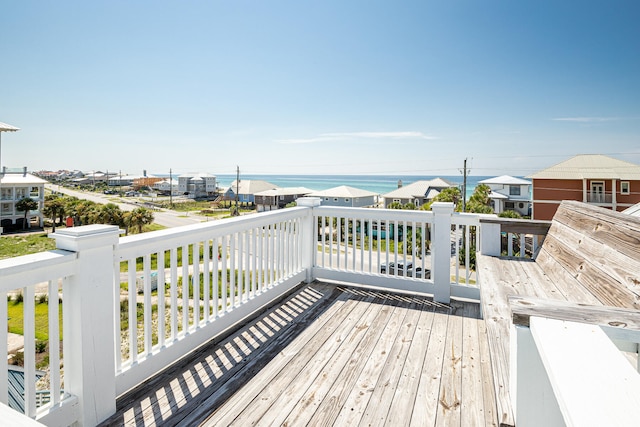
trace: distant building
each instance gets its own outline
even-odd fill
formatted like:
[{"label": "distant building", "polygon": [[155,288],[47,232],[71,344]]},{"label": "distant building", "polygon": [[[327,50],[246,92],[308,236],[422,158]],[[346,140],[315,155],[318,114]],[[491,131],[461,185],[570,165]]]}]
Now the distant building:
[{"label": "distant building", "polygon": [[399,203],[403,205],[409,203],[413,204],[417,207],[419,207],[436,197],[443,189],[448,188],[457,187],[457,184],[452,183],[441,178],[436,178],[431,180],[422,180],[414,182],[408,185],[403,185],[400,180],[398,184],[399,188],[383,195],[384,201],[384,207],[386,208],[391,204],[395,202]]},{"label": "distant building", "polygon": [[208,173],[187,173],[178,176],[178,185],[180,194],[186,195],[190,197],[199,198],[203,198],[212,197],[217,194],[217,187],[216,176]]},{"label": "distant building", "polygon": [[617,211],[621,211],[640,202],[640,166],[635,164],[602,155],[578,155],[551,167],[535,173],[528,177],[533,181],[533,210],[532,219],[551,220],[562,200],[575,200],[611,209]]},{"label": "distant building", "polygon": [[491,190],[489,197],[491,202],[491,206],[496,214],[506,211],[514,211],[523,216],[531,216],[531,181],[506,175],[501,176],[479,181],[479,184],[485,184],[489,186]]},{"label": "distant building", "polygon": [[42,210],[44,206],[44,186],[47,181],[37,177],[28,173],[26,167],[19,170],[11,170],[3,167],[3,172],[0,176],[0,234],[3,229],[22,228],[22,224],[24,220],[24,212],[16,210],[16,203],[22,199],[28,197],[34,200],[38,203],[38,209],[29,211],[27,217],[27,225],[29,226],[33,220],[36,220],[39,226],[43,227],[43,217]]},{"label": "distant building", "polygon": [[155,182],[152,187],[155,190],[162,194],[168,195],[170,194],[175,196],[184,194],[180,192],[179,182],[176,178],[170,181],[169,177],[160,181]]},{"label": "distant building", "polygon": [[285,188],[280,188],[262,191],[254,194],[256,207],[258,212],[265,211],[275,210],[284,208],[288,203],[295,202],[298,198],[309,194],[314,191],[303,187],[287,187]]},{"label": "distant building", "polygon": [[240,180],[239,184],[234,180],[228,189],[224,192],[224,199],[233,201],[236,197],[236,192],[238,195],[238,202],[253,204],[255,203],[255,194],[268,190],[272,190],[280,187],[262,180]]},{"label": "distant building", "polygon": [[313,192],[308,196],[321,198],[321,205],[326,206],[355,207],[366,207],[375,206],[376,204],[377,193],[343,185],[325,190]]}]

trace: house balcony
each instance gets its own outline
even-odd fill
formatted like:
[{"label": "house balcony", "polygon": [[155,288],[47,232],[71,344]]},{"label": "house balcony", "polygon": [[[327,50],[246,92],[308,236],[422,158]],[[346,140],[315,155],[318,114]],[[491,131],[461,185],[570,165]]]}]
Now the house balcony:
[{"label": "house balcony", "polygon": [[[324,207],[315,199],[299,199],[299,207],[123,237],[114,226],[87,226],[60,230],[53,234],[57,250],[0,261],[0,331],[0,342],[7,342],[7,296],[19,289],[24,299],[24,378],[36,378],[36,295],[47,295],[49,361],[46,386],[25,380],[24,415],[8,408],[7,360],[0,361],[0,411],[5,420],[26,425],[227,425],[231,424],[348,425],[356,423],[402,425],[497,425],[504,422],[493,359],[502,357],[492,351],[481,306],[482,278],[472,269],[475,249],[504,250],[531,257],[542,240],[530,233],[546,233],[545,227],[532,229],[523,222],[502,237],[502,224],[483,223],[485,216],[454,213],[452,204],[434,204],[433,212]],[[394,232],[374,237],[374,223]],[[49,402],[39,405],[35,395],[49,391]]]},{"label": "house balcony", "polygon": [[613,203],[612,193],[608,192],[606,193],[587,193],[587,202],[598,205],[609,205]]}]

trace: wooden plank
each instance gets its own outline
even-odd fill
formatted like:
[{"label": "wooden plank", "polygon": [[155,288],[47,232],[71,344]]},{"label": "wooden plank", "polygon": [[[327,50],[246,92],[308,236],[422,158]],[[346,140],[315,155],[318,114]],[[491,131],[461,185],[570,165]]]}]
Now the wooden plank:
[{"label": "wooden plank", "polygon": [[500,425],[515,425],[509,392],[510,386],[509,378],[510,320],[510,311],[507,298],[509,294],[517,294],[517,290],[507,283],[511,279],[510,275],[515,271],[509,267],[509,263],[515,262],[481,255],[478,258],[478,265],[481,269],[482,282],[481,287],[481,297],[483,314],[488,340],[491,364],[493,372],[496,401],[497,418]]},{"label": "wooden plank", "polygon": [[554,237],[561,241],[571,250],[577,252],[593,266],[596,272],[608,277],[621,286],[626,288],[637,296],[640,295],[640,249],[637,248],[634,257],[630,257],[619,251],[614,247],[597,240],[589,236],[585,236],[581,228],[575,229],[558,222],[556,228],[556,233],[554,233]]},{"label": "wooden plank", "polygon": [[380,338],[375,349],[370,356],[364,363],[364,367],[359,376],[356,382],[356,386],[352,389],[336,418],[335,425],[353,425],[359,423],[365,410],[389,353],[396,336],[401,328],[408,310],[407,307],[399,306],[394,310],[394,314]]},{"label": "wooden plank", "polygon": [[463,320],[461,314],[461,307],[452,302],[452,311],[449,315],[449,319],[447,327],[445,349],[443,360],[442,373],[438,403],[438,409],[435,426],[445,426],[460,425],[461,416],[462,382],[462,326]]},{"label": "wooden plank", "polygon": [[584,234],[622,253],[631,258],[637,258],[640,245],[640,218],[581,203],[569,203],[563,202],[554,216],[555,222],[561,222],[571,227],[578,224],[575,228],[580,230]]},{"label": "wooden plank", "polygon": [[[420,317],[421,311],[414,302],[408,307],[408,311],[401,328],[396,337],[393,345],[383,366],[359,425],[382,425],[386,423],[392,401],[395,394],[400,377],[405,366],[408,353],[415,334],[417,324]],[[391,419],[394,422],[398,421]]]},{"label": "wooden plank", "polygon": [[[314,384],[298,402],[282,425],[297,425],[332,426],[348,394],[354,386],[357,379],[364,365],[360,362],[369,357],[386,325],[393,314],[394,306],[388,302],[383,304],[377,303],[372,304],[368,314],[376,314],[372,320],[367,319],[363,324],[356,329],[362,328],[362,339],[352,353],[341,347],[341,358],[337,358],[323,371]],[[346,356],[347,360],[342,359]]]},{"label": "wooden plank", "polygon": [[[277,305],[260,313],[236,333],[254,338],[253,342],[247,340],[247,346],[253,346],[251,355],[242,362],[232,366],[224,348],[238,336],[234,333],[220,337],[196,351],[186,359],[169,368],[133,390],[119,397],[117,403],[118,413],[106,421],[104,425],[118,424],[122,423],[122,415],[128,412],[134,413],[138,423],[153,416],[167,419],[166,425],[178,423],[185,415],[187,398],[182,390],[189,390],[190,385],[185,383],[184,372],[194,366],[199,367],[193,371],[198,375],[191,375],[190,381],[202,381],[196,379],[203,375],[208,376],[217,387],[210,387],[188,402],[195,407],[194,414],[203,410],[197,406],[214,392],[220,393],[226,383],[243,368],[259,368],[261,363],[266,363],[259,355],[273,347],[277,347],[283,343],[291,340],[310,322],[315,321],[317,317],[332,316],[333,305],[325,312],[326,306],[338,298],[340,294],[334,291],[334,287],[312,285],[302,288]],[[315,305],[309,307],[304,314],[299,316],[295,324],[278,334],[263,321],[283,305],[290,305],[291,301],[296,301],[294,307],[310,303],[315,299]],[[154,402],[157,393],[167,396],[160,402]],[[204,373],[197,370],[203,369]]]},{"label": "wooden plank", "polygon": [[442,374],[445,349],[447,325],[449,318],[449,310],[441,309],[434,310],[434,317],[431,331],[429,335],[429,341],[425,358],[420,375],[420,382],[416,393],[415,404],[411,415],[410,426],[416,426],[435,425],[439,405],[438,404],[440,385]]},{"label": "wooden plank", "polygon": [[565,243],[550,233],[547,237],[543,246],[545,250],[550,252],[554,259],[556,259],[560,265],[574,275],[579,283],[587,289],[605,305],[640,309],[640,297],[633,293],[592,264],[590,260],[579,251],[573,250],[564,244]]},{"label": "wooden plank", "polygon": [[[225,400],[219,394],[230,396],[239,388],[236,380],[242,380],[241,384],[250,383],[267,385],[284,369],[292,358],[314,339],[326,340],[333,331],[329,323],[334,325],[343,321],[357,304],[357,301],[351,300],[347,294],[342,292],[337,300],[341,304],[334,304],[336,309],[325,313],[318,319],[310,324],[308,329],[295,340],[288,345],[281,345],[273,347],[272,351],[277,354],[263,356],[269,363],[258,363],[252,360],[255,365],[255,369],[245,369],[236,377],[232,378],[203,405],[201,414],[190,414],[184,423],[189,424],[198,419],[215,407],[214,403]],[[223,405],[207,418],[203,424],[211,426],[220,425],[227,425],[234,421],[247,407],[262,390],[256,389],[248,390],[244,388],[242,393],[237,393]]]},{"label": "wooden plank", "polygon": [[597,306],[587,306],[583,304],[518,296],[510,296],[509,300],[514,324],[528,327],[530,318],[534,316],[574,322],[595,324],[611,327],[636,331],[640,331],[640,311],[615,307]]},{"label": "wooden plank", "polygon": [[385,424],[390,426],[395,424],[397,420],[403,419],[413,412],[415,405],[423,406],[426,402],[418,401],[416,398],[421,378],[421,374],[424,365],[434,318],[434,307],[430,304],[422,304],[420,317],[417,324],[416,329],[407,358],[388,411],[388,415]]},{"label": "wooden plank", "polygon": [[496,395],[494,379],[494,375],[491,364],[491,358],[485,321],[480,321],[477,323],[479,339],[480,362],[482,373],[483,389],[482,393],[484,405],[485,426],[498,426],[498,421],[496,403]]},{"label": "wooden plank", "polygon": [[[342,345],[355,346],[362,335],[357,333],[358,326],[366,317],[373,298],[357,299],[357,304],[346,319],[332,325],[327,324],[324,330],[319,333],[303,347],[277,376],[273,378],[259,394],[259,398],[252,401],[234,421],[239,425],[248,425],[260,423],[266,425],[281,425],[284,420],[302,396],[312,385],[318,374],[331,360]],[[324,331],[332,328],[332,333],[324,338]],[[250,387],[245,387],[244,393],[251,392]]]},{"label": "wooden plank", "polygon": [[462,331],[463,335],[462,344],[462,362],[461,405],[460,418],[462,426],[485,426],[484,404],[483,393],[484,389],[483,384],[481,359],[480,354],[480,341],[477,324],[483,322],[478,320],[479,312],[477,305],[473,304],[465,304],[463,311],[463,320]]},{"label": "wooden plank", "polygon": [[551,221],[508,218],[495,217],[495,218],[487,217],[489,218],[480,218],[480,223],[493,224],[499,224],[501,227],[501,232],[540,235],[546,235],[551,225]]}]

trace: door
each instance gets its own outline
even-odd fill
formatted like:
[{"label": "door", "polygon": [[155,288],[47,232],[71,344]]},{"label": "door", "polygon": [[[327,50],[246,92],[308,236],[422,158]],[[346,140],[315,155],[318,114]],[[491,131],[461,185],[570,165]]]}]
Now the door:
[{"label": "door", "polygon": [[596,203],[605,203],[605,195],[604,182],[598,181],[591,181],[591,202]]}]

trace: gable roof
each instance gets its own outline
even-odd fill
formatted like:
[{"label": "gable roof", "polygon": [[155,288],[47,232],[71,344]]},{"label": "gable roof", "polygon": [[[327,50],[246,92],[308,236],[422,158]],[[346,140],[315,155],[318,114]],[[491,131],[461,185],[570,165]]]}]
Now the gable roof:
[{"label": "gable roof", "polygon": [[640,180],[640,165],[638,165],[606,156],[595,154],[590,154],[586,155],[577,155],[565,161],[533,174],[528,177],[534,179],[597,179]]},{"label": "gable roof", "polygon": [[227,192],[231,191],[235,194],[236,190],[238,194],[250,194],[255,195],[256,193],[268,190],[280,188],[276,185],[270,183],[266,181],[258,180],[240,180],[240,183],[238,187],[236,185],[236,181],[235,179],[227,190]]},{"label": "gable roof", "polygon": [[286,187],[284,188],[279,188],[262,191],[254,194],[257,196],[276,196],[297,195],[305,195],[313,192],[314,191],[304,187]]},{"label": "gable roof", "polygon": [[495,177],[479,181],[480,184],[515,185],[532,185],[531,181],[526,180],[519,178],[507,175],[501,175],[503,176]]},{"label": "gable roof", "polygon": [[316,197],[333,197],[344,198],[351,197],[349,198],[365,197],[376,196],[377,193],[370,191],[356,188],[348,186],[343,185],[320,191],[314,192],[309,196]]},{"label": "gable roof", "polygon": [[429,197],[435,197],[439,192],[436,193],[429,190],[439,190],[450,187],[456,187],[457,185],[441,178],[436,178],[431,180],[420,180],[399,188],[383,195],[386,198],[409,199],[413,198],[424,197],[429,193]]}]

